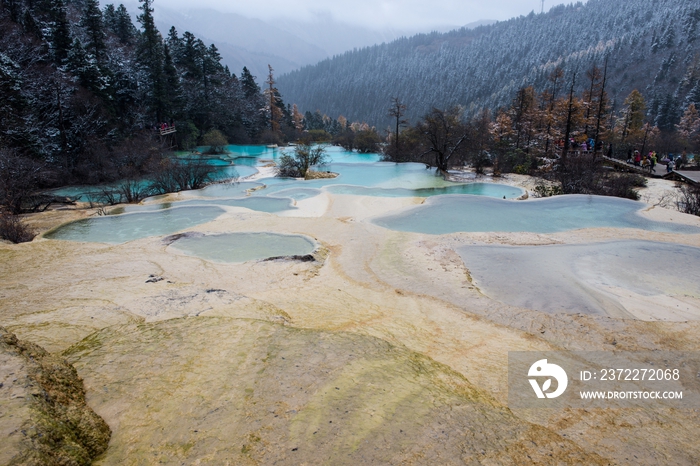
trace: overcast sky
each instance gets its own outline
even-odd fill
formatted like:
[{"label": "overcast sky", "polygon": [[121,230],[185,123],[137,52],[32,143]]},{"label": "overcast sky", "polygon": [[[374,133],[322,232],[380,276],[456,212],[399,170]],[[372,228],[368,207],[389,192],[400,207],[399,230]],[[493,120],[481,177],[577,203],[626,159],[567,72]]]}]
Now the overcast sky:
[{"label": "overcast sky", "polygon": [[[376,29],[392,28],[401,29],[418,29],[423,30],[427,27],[449,25],[459,26],[480,20],[505,20],[515,16],[525,15],[534,10],[539,13],[543,5],[541,0],[265,0],[244,0],[240,1],[222,0],[155,0],[154,7],[162,6],[179,9],[202,8],[209,7],[221,11],[238,13],[245,16],[262,19],[279,17],[309,20],[331,16],[338,21],[361,25]],[[563,1],[545,0],[545,10]]]}]

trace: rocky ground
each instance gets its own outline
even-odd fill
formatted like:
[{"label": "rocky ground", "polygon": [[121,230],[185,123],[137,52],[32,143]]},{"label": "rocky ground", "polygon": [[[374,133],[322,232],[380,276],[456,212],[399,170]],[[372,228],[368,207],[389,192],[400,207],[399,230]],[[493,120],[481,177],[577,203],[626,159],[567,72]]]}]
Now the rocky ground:
[{"label": "rocky ground", "polygon": [[[322,245],[315,262],[275,261],[234,264],[215,263],[180,254],[161,238],[148,238],[117,245],[37,239],[29,244],[0,246],[0,325],[71,363],[85,383],[87,404],[108,423],[113,436],[97,464],[689,464],[700,462],[698,410],[512,410],[507,407],[507,360],[509,351],[550,350],[700,350],[700,320],[661,322],[661,315],[643,320],[576,314],[551,314],[505,305],[482,293],[454,248],[472,244],[546,245],[586,243],[628,238],[700,246],[700,236],[602,228],[554,234],[476,233],[436,236],[388,231],[369,222],[373,216],[418,204],[422,200],[325,194],[298,202],[295,216],[279,216],[232,207],[215,221],[189,229],[196,232],[270,231],[311,236]],[[93,213],[89,211],[53,211],[29,219],[40,230]],[[643,215],[699,226],[700,220],[656,205]],[[20,451],[4,437],[0,442],[2,453]],[[0,367],[15,367],[9,360]]]},{"label": "rocky ground", "polygon": [[106,423],[86,405],[83,384],[73,367],[62,358],[48,353],[38,346],[18,339],[15,335],[0,326],[0,429],[0,463],[10,465],[87,465],[106,450],[110,436],[110,430]]}]

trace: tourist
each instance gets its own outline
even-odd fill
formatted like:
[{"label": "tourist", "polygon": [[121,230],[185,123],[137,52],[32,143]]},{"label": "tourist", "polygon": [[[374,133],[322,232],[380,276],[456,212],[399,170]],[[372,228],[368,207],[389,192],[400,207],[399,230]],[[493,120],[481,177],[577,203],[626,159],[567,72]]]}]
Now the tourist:
[{"label": "tourist", "polygon": [[635,149],[634,154],[634,165],[636,166],[640,166],[641,160],[641,155],[639,151]]},{"label": "tourist", "polygon": [[655,172],[655,166],[657,163],[657,156],[655,152],[652,152],[651,155],[650,159],[651,163],[650,171],[653,172]]}]

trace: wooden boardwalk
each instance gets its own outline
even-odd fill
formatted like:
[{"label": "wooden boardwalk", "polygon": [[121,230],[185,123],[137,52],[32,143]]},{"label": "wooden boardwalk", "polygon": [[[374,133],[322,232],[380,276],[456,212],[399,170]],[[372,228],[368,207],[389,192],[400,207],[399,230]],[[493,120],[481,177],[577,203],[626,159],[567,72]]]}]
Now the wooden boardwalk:
[{"label": "wooden boardwalk", "polygon": [[626,161],[605,156],[602,156],[603,160],[608,163],[619,169],[641,174],[648,177],[657,178],[661,178],[665,177],[666,173],[665,174],[666,166],[657,164],[655,168],[656,168],[657,172],[652,172],[648,169],[628,163]]},{"label": "wooden boardwalk", "polygon": [[695,185],[700,185],[700,171],[692,171],[682,170],[680,171],[674,170],[663,177],[666,179],[670,179],[684,182]]}]

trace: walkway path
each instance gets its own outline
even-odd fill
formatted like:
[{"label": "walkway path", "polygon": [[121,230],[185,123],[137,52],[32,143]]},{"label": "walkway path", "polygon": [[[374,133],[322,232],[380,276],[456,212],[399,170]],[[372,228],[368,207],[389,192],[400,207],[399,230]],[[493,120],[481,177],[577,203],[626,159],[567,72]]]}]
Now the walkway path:
[{"label": "walkway path", "polygon": [[[601,157],[607,162],[618,168],[629,171],[641,174],[649,177],[656,178],[660,178],[664,177],[664,174],[652,172],[645,168],[628,163],[624,160],[616,159],[606,156]],[[659,165],[656,166],[659,167]]]},{"label": "walkway path", "polygon": [[672,172],[667,174],[664,178],[669,179],[680,181],[695,185],[700,185],[700,171],[681,171],[673,170]]}]

